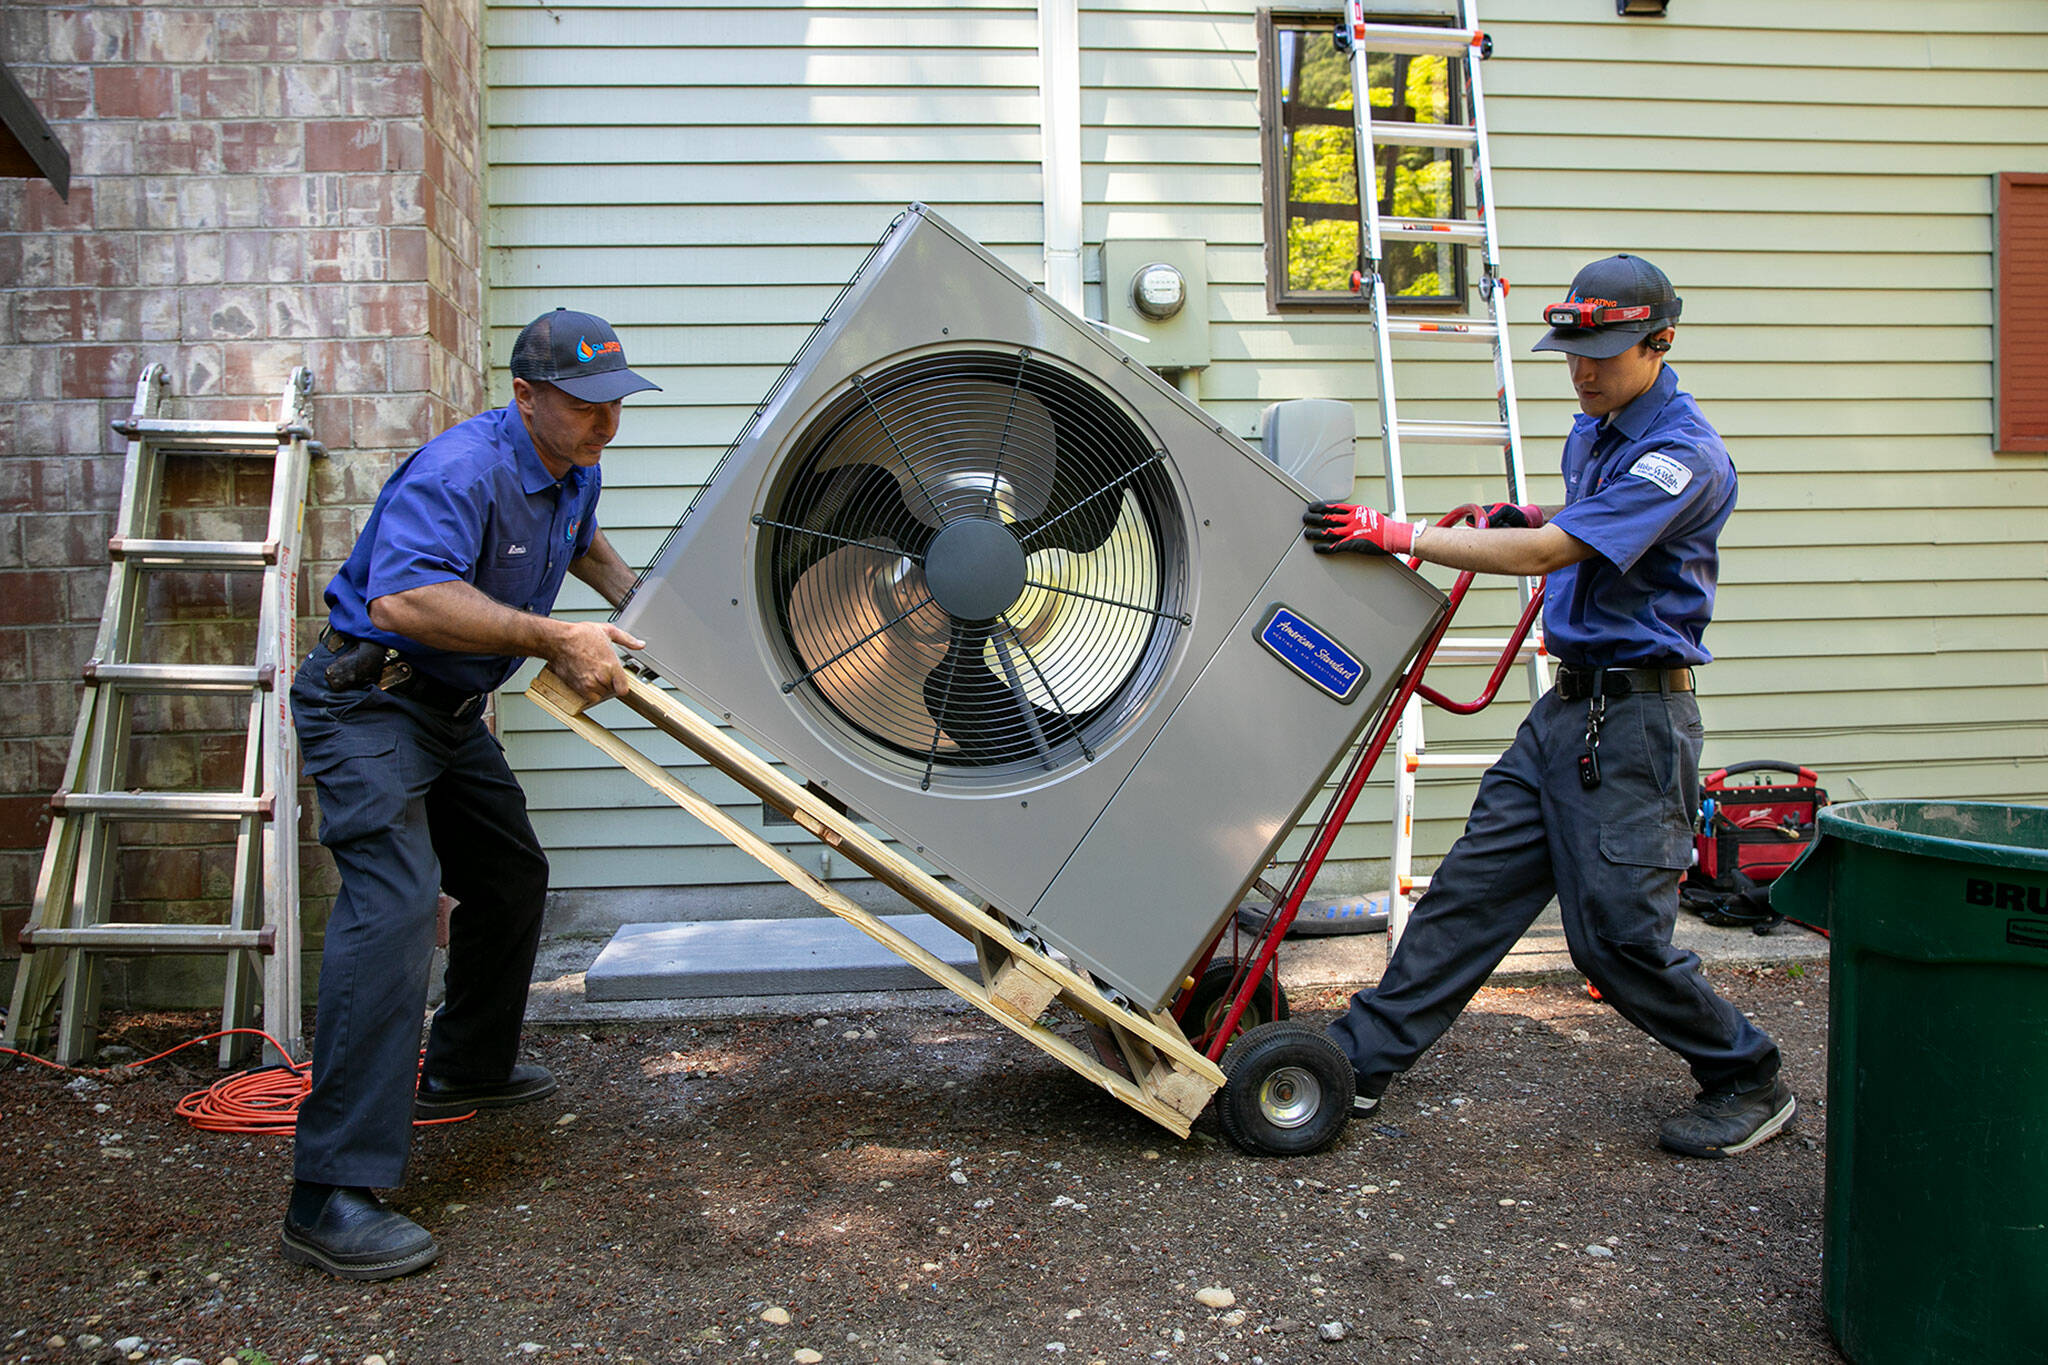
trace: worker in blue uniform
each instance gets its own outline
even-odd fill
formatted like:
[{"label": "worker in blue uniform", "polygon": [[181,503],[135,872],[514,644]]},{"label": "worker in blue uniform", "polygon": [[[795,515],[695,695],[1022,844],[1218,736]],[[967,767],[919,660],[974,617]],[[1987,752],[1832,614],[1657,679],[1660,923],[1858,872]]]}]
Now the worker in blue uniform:
[{"label": "worker in blue uniform", "polygon": [[[601,318],[564,309],[541,315],[521,332],[511,356],[513,403],[456,424],[412,454],[384,484],[356,545],[324,594],[330,618],[290,694],[305,770],[319,796],[321,842],[334,853],[340,884],[326,929],[315,1019],[311,1090],[298,1114],[292,1190],[281,1236],[285,1257],[349,1279],[384,1279],[422,1268],[439,1256],[433,1236],[372,1193],[402,1183],[414,1120],[537,1101],[557,1088],[553,1075],[516,1057],[547,887],[548,865],[528,817],[524,795],[484,717],[484,701],[528,657],[542,657],[565,682],[591,701],[628,690],[616,645],[641,646],[617,626],[549,617],[566,574],[573,573],[616,606],[630,592],[635,577],[597,525],[601,453],[617,432],[624,396],[657,387],[629,369],[617,335]],[[440,896],[451,896],[444,998],[420,1047]]]},{"label": "worker in blue uniform", "polygon": [[1637,256],[1615,255],[1581,269],[1565,302],[1545,310],[1550,329],[1534,349],[1564,353],[1581,410],[1562,451],[1563,507],[1497,505],[1483,526],[1410,524],[1352,504],[1315,504],[1304,517],[1318,551],[1408,555],[1454,569],[1545,577],[1544,634],[1559,664],[1556,685],[1537,700],[1505,755],[1485,773],[1467,824],[1417,903],[1380,983],[1358,993],[1329,1031],[1356,1069],[1355,1115],[1374,1112],[1390,1083],[1438,1039],[1554,895],[1574,963],[1617,1012],[1686,1060],[1701,1090],[1695,1102],[1663,1122],[1658,1139],[1668,1149],[1698,1157],[1732,1157],[1782,1130],[1797,1110],[1774,1042],[1706,982],[1697,955],[1672,945],[1681,876],[1690,864],[1702,734],[1693,672],[1712,658],[1702,643],[1717,585],[1717,538],[1736,501],[1736,471],[1721,441],[1665,361],[1682,305],[1663,272]]}]

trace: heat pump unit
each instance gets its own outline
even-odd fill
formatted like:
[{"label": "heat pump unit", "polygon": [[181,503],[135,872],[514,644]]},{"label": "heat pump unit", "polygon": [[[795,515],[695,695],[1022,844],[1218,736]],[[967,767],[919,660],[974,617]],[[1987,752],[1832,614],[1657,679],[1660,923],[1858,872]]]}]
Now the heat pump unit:
[{"label": "heat pump unit", "polygon": [[1306,492],[1252,448],[925,207],[914,205],[897,220],[729,450],[619,615],[655,672],[975,895],[1146,1010],[1166,1003],[1441,616],[1443,596],[1395,560],[1316,554],[1300,539]]}]

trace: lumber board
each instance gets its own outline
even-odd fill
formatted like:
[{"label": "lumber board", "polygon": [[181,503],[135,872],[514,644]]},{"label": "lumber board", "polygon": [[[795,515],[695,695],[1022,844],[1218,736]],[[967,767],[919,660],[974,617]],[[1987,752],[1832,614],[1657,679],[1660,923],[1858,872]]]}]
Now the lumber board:
[{"label": "lumber board", "polygon": [[[1049,1028],[1023,1016],[1011,1002],[996,997],[990,984],[973,980],[841,894],[586,714],[583,701],[544,672],[528,692],[536,704],[800,891],[925,974],[1130,1107],[1181,1137],[1187,1136],[1200,1105],[1188,1112],[1193,1092],[1200,1089],[1203,1104],[1223,1080],[1220,1072],[1180,1037],[1178,1050],[1203,1063],[1214,1079],[1197,1066],[1161,1064],[1183,1079],[1175,1083],[1124,1076]],[[1011,945],[998,922],[953,896],[956,909],[973,930],[968,935],[989,962],[988,946],[1000,946],[1014,967],[1026,961],[1026,950]],[[1154,1020],[1125,1015],[1097,999],[1094,1012],[1129,1049],[1133,1022],[1157,1030]],[[788,791],[780,794],[821,817],[842,818],[775,774]],[[1031,953],[1028,970],[1050,987],[1058,986],[1059,965]],[[683,709],[636,677],[633,687],[654,697],[663,708]],[[848,823],[837,831],[867,840],[865,832]],[[1148,1039],[1137,1043],[1151,1052]]]},{"label": "lumber board", "polygon": [[[1014,955],[1030,954],[1031,966],[1060,986],[1060,999],[1084,1018],[1099,1018],[1112,1029],[1129,1030],[1215,1089],[1225,1083],[1221,1068],[1192,1046],[1170,1016],[1141,1014],[1112,1005],[1082,974],[1045,954],[1034,952],[1017,941],[1011,927],[983,908],[970,903],[860,827],[853,817],[834,810],[673,696],[630,672],[625,705],[701,756],[762,800],[795,818],[800,814],[838,836],[836,851],[969,940],[992,939]],[[544,669],[529,687],[528,696],[566,722],[589,705]]]}]

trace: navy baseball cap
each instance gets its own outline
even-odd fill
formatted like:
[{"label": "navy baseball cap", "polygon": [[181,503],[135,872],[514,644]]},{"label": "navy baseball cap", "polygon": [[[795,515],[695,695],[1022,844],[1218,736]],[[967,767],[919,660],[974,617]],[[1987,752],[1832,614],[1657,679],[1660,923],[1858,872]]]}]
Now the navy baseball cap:
[{"label": "navy baseball cap", "polygon": [[1566,302],[1546,310],[1546,321],[1552,312],[1574,306],[1582,311],[1589,304],[1596,310],[1625,315],[1586,326],[1552,325],[1532,351],[1557,351],[1594,359],[1612,358],[1640,343],[1648,335],[1676,323],[1683,305],[1663,271],[1639,257],[1621,253],[1589,264],[1576,273]]},{"label": "navy baseball cap", "polygon": [[534,382],[547,382],[586,402],[606,403],[643,390],[659,391],[659,387],[628,368],[623,348],[610,324],[596,315],[560,308],[537,317],[522,330],[513,348],[510,364],[512,376]]}]

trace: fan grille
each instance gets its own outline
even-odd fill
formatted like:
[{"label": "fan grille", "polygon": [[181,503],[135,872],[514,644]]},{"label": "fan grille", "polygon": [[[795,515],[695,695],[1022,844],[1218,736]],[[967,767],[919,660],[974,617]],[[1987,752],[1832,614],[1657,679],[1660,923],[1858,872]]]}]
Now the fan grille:
[{"label": "fan grille", "polygon": [[854,380],[794,447],[779,485],[760,516],[761,575],[785,658],[784,691],[802,693],[867,742],[878,760],[929,787],[948,780],[978,785],[1084,762],[1141,707],[1185,623],[1187,532],[1165,459],[1131,417],[1094,383],[1030,353],[959,350],[920,357]]}]

